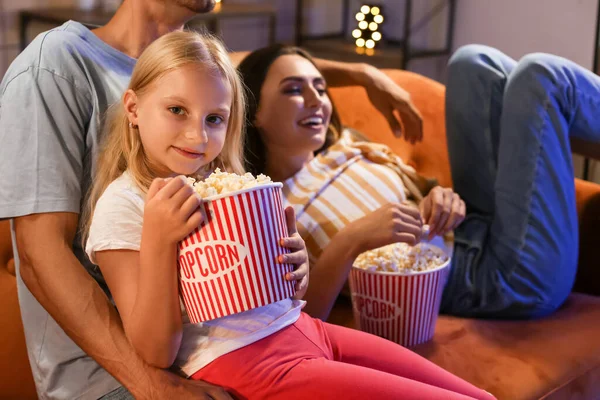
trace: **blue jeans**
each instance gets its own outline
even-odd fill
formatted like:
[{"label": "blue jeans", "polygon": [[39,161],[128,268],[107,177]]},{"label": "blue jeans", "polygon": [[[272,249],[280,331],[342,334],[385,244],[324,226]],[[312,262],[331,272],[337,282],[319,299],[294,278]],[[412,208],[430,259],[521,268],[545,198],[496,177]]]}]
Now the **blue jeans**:
[{"label": "blue jeans", "polygon": [[449,151],[454,189],[467,203],[467,218],[456,231],[453,264],[442,302],[441,312],[469,317],[526,318],[543,316],[556,310],[570,293],[575,277],[578,258],[578,225],[575,200],[574,177],[569,135],[592,141],[600,141],[600,77],[565,59],[544,54],[531,54],[516,62],[497,50],[485,46],[471,45],[459,49],[450,61],[446,99],[446,119]]},{"label": "blue jeans", "polygon": [[125,388],[121,386],[113,391],[103,396],[99,399],[97,400],[134,400],[134,398],[132,394]]}]

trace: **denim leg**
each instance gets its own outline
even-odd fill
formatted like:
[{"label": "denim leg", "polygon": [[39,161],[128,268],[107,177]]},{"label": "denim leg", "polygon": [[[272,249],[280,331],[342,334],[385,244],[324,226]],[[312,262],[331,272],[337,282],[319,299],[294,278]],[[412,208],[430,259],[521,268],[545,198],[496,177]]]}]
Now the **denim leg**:
[{"label": "denim leg", "polygon": [[468,45],[459,49],[451,58],[448,67],[448,83],[446,89],[446,120],[447,138],[454,190],[463,198],[469,211],[492,216],[494,210],[494,184],[496,177],[500,119],[505,86],[509,75],[517,62],[495,49],[480,45]]},{"label": "denim leg", "polygon": [[497,172],[494,189],[494,212],[490,222],[480,218],[468,219],[457,231],[457,242],[451,275],[444,296],[443,311],[470,316],[507,317],[534,317],[548,314],[561,305],[570,292],[576,272],[578,253],[578,232],[571,151],[568,134],[600,142],[600,78],[571,62],[558,57],[535,53],[523,58],[509,76],[504,92],[499,130]]},{"label": "denim leg", "polygon": [[481,278],[483,270],[480,266],[483,252],[488,243],[489,231],[495,208],[495,187],[500,131],[500,121],[505,88],[509,75],[516,66],[516,62],[496,49],[480,45],[470,45],[460,48],[450,59],[448,70],[448,83],[446,89],[446,125],[448,146],[454,189],[467,204],[467,218],[455,231],[455,241],[452,265],[441,306],[442,312],[464,315],[470,315],[480,310],[479,293],[484,290],[487,294],[495,288],[494,283]]},{"label": "denim leg", "polygon": [[103,396],[99,399],[97,400],[134,400],[133,396],[127,389],[123,387],[119,387],[113,391]]}]

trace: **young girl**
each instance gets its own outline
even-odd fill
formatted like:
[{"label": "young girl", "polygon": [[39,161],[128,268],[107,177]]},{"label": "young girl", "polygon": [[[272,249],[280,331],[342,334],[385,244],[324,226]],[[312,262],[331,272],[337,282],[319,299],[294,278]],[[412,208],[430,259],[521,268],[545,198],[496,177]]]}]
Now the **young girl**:
[{"label": "young girl", "polygon": [[[201,222],[200,202],[183,176],[204,176],[218,166],[230,172],[242,173],[242,129],[245,103],[241,83],[222,45],[213,38],[190,32],[175,32],[163,36],[147,48],[138,61],[121,105],[117,105],[110,117],[108,135],[99,161],[89,201],[86,250],[91,260],[98,265],[105,278],[121,316],[126,334],[142,358],[151,365],[161,368],[173,367],[185,376],[223,386],[239,398],[265,399],[326,398],[399,398],[411,399],[492,398],[487,394],[398,345],[364,333],[323,323],[300,312],[304,302],[296,299],[288,299],[262,307],[199,324],[191,324],[180,305],[177,280],[177,244]],[[291,238],[282,239],[293,252],[280,261],[300,265],[289,279],[297,280],[298,298],[307,286],[305,245],[295,231],[293,214],[287,210]]]}]

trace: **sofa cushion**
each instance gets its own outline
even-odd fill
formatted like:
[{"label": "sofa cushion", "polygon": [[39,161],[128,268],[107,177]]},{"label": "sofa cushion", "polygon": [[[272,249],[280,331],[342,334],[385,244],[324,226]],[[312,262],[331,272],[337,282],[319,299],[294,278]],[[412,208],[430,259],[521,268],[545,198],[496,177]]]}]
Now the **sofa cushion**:
[{"label": "sofa cushion", "polygon": [[[561,308],[551,316],[539,320],[519,321],[479,320],[440,316],[433,340],[415,347],[414,351],[454,374],[496,395],[498,399],[523,400],[546,398],[551,399],[596,399],[600,392],[600,317],[600,298],[581,294],[572,294]],[[340,297],[332,312],[330,322],[354,327],[350,301]]]}]

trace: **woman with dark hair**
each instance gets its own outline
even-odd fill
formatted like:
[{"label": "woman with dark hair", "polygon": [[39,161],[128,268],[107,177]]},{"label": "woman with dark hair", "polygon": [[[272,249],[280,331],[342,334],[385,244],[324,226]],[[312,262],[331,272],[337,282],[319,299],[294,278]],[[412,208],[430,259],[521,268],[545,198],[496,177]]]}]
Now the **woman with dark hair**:
[{"label": "woman with dark hair", "polygon": [[276,45],[253,52],[238,67],[246,86],[250,106],[247,121],[246,168],[254,173],[264,173],[283,183],[287,203],[295,207],[299,232],[306,242],[311,264],[311,281],[306,296],[306,312],[318,318],[326,319],[347,278],[354,259],[361,252],[395,242],[418,243],[422,236],[422,224],[429,224],[429,238],[455,230],[452,267],[441,305],[442,312],[472,317],[528,318],[546,315],[557,309],[571,292],[577,266],[578,235],[572,163],[569,144],[569,134],[589,140],[598,140],[597,95],[600,90],[597,76],[567,60],[546,54],[529,55],[518,62],[489,47],[472,45],[459,49],[449,63],[446,93],[446,123],[450,163],[455,190],[433,187],[385,146],[354,140],[341,126],[328,94],[325,81],[309,55],[300,49]]},{"label": "woman with dark hair", "polygon": [[[245,153],[247,170],[255,174],[265,173],[275,180],[284,182],[284,197],[296,210],[298,231],[306,242],[311,264],[311,281],[305,298],[307,302],[305,311],[315,317],[326,319],[338,295],[343,288],[353,261],[361,252],[396,242],[418,244],[424,233],[421,215],[416,205],[420,203],[426,220],[430,223],[429,236],[451,232],[464,218],[465,204],[452,190],[439,187],[432,191],[432,182],[420,176],[385,146],[354,140],[349,130],[343,130],[334,106],[329,99],[325,81],[308,53],[299,48],[276,45],[256,51],[245,58],[239,66],[246,87],[249,107]],[[448,202],[448,212],[436,212],[444,206],[444,200]]]}]

